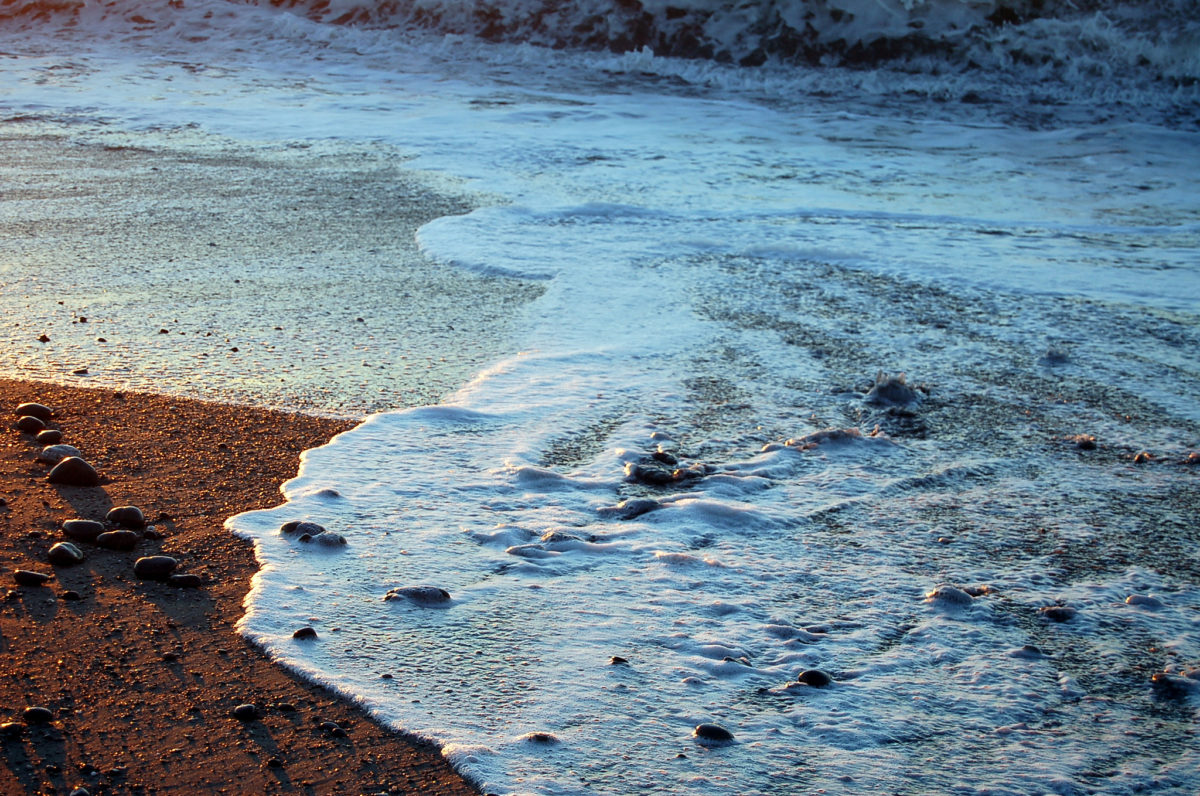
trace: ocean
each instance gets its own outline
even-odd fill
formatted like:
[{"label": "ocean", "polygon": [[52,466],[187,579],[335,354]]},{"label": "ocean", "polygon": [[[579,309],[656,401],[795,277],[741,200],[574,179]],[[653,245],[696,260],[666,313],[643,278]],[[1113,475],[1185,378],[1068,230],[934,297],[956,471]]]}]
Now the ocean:
[{"label": "ocean", "polygon": [[134,389],[367,420],[305,456],[279,507],[229,518],[229,531],[254,541],[261,564],[239,629],[281,664],[358,701],[383,722],[432,741],[482,792],[509,794],[1186,794],[1200,789],[1200,751],[1194,743],[1200,675],[1200,8],[1193,2],[882,0],[688,0],[288,2],[12,0],[0,11],[0,276],[4,375]]}]

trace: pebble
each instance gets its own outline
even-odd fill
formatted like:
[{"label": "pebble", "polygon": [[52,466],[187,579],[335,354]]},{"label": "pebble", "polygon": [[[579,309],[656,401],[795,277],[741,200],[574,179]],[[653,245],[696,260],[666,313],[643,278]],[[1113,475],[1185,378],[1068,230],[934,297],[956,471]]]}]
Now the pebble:
[{"label": "pebble", "polygon": [[96,537],[95,542],[98,545],[109,549],[127,551],[133,549],[141,538],[136,532],[125,530],[114,530],[101,533]]},{"label": "pebble", "polygon": [[77,546],[69,542],[60,542],[53,545],[49,550],[47,554],[47,559],[51,564],[61,566],[68,566],[78,564],[84,562],[84,554]]},{"label": "pebble", "polygon": [[1133,458],[1133,462],[1136,464],[1144,464],[1153,461],[1154,457],[1150,452],[1144,450],[1137,453]]},{"label": "pebble", "polygon": [[135,506],[119,506],[112,509],[106,514],[106,520],[111,523],[128,528],[141,529],[146,525],[145,517],[141,509]]},{"label": "pebble", "polygon": [[660,503],[656,500],[645,498],[636,498],[622,501],[615,506],[602,508],[598,511],[603,517],[612,516],[622,520],[628,520],[636,518],[661,507]]},{"label": "pebble", "polygon": [[39,452],[37,457],[39,461],[47,464],[56,465],[64,459],[68,457],[79,457],[83,454],[74,446],[63,444],[52,444],[44,448]]},{"label": "pebble", "polygon": [[52,409],[39,403],[31,402],[19,404],[16,408],[15,413],[18,417],[31,416],[36,418],[44,422],[49,422],[53,414]]},{"label": "pebble", "polygon": [[23,713],[23,718],[26,723],[31,725],[40,724],[48,724],[53,721],[54,715],[50,709],[40,706],[34,706],[26,709]]},{"label": "pebble", "polygon": [[879,372],[872,387],[865,396],[866,403],[878,406],[907,406],[921,402],[921,397],[913,388],[907,385],[905,373],[901,373],[894,376]]},{"label": "pebble", "polygon": [[309,639],[317,637],[317,632],[311,626],[308,626],[297,629],[293,634],[293,639]]},{"label": "pebble", "polygon": [[627,665],[629,661],[625,658],[620,656],[612,656],[609,660],[609,665]]},{"label": "pebble", "polygon": [[962,589],[952,586],[943,584],[938,586],[925,595],[927,601],[934,602],[934,601],[950,605],[969,605],[974,599],[971,595]]},{"label": "pebble", "polygon": [[63,601],[79,601],[82,599],[82,595],[78,592],[74,590],[65,590],[60,596]]},{"label": "pebble", "polygon": [[13,572],[13,578],[18,585],[32,587],[39,587],[44,585],[53,576],[51,575],[28,570],[18,569]]},{"label": "pebble", "polygon": [[44,446],[49,446],[57,444],[61,442],[63,438],[63,434],[60,430],[54,429],[44,429],[36,435],[36,442]]},{"label": "pebble", "polygon": [[47,477],[48,482],[70,486],[93,487],[100,485],[100,477],[94,467],[79,456],[68,456],[60,461],[52,468]]},{"label": "pebble", "polygon": [[335,737],[347,737],[347,731],[337,723],[332,721],[324,721],[319,724],[320,729],[328,735]]},{"label": "pebble", "polygon": [[1152,610],[1160,609],[1164,607],[1164,603],[1159,599],[1148,595],[1134,594],[1128,596],[1125,600],[1125,604],[1146,608]]},{"label": "pebble", "polygon": [[451,599],[450,594],[442,588],[430,586],[410,586],[394,588],[388,591],[384,598],[387,601],[405,599],[418,603],[434,605],[448,603]]},{"label": "pebble", "polygon": [[285,534],[307,534],[311,536],[315,536],[327,531],[324,527],[316,523],[305,521],[290,521],[281,526],[280,531]]},{"label": "pebble", "polygon": [[93,542],[106,530],[103,524],[97,521],[82,519],[73,519],[62,522],[62,529],[65,535],[78,541]]},{"label": "pebble", "polygon": [[703,740],[717,742],[728,742],[734,739],[733,734],[719,725],[709,723],[705,723],[696,726],[693,731],[693,737]]},{"label": "pebble", "polygon": [[1077,614],[1077,610],[1068,606],[1047,606],[1039,609],[1040,614],[1046,618],[1056,622],[1065,622],[1070,620]]},{"label": "pebble", "polygon": [[260,712],[257,706],[253,704],[247,703],[236,706],[232,712],[234,717],[244,722],[257,721],[260,717]]},{"label": "pebble", "polygon": [[347,545],[346,539],[341,535],[334,532],[326,531],[313,536],[312,541],[320,545],[327,547],[338,547]]},{"label": "pebble", "polygon": [[134,564],[134,573],[138,578],[146,580],[164,580],[177,568],[178,562],[175,558],[165,555],[155,555],[138,558]]},{"label": "pebble", "polygon": [[36,435],[45,430],[45,423],[39,419],[33,416],[21,416],[16,423],[16,428],[23,433]]},{"label": "pebble", "polygon": [[821,670],[815,669],[802,671],[797,677],[797,681],[815,688],[822,688],[831,685],[834,681],[831,675]]},{"label": "pebble", "polygon": [[168,585],[180,588],[197,588],[201,586],[202,582],[200,576],[190,573],[182,573],[180,574],[173,574],[168,577],[167,581]]},{"label": "pebble", "polygon": [[21,722],[5,722],[0,725],[0,735],[6,739],[17,738],[23,733],[26,728],[25,724]]}]

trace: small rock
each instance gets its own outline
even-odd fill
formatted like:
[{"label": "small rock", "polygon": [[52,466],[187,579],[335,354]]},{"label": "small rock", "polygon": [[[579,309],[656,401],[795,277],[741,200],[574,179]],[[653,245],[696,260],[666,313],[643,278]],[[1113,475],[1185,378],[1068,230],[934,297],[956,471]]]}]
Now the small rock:
[{"label": "small rock", "polygon": [[714,742],[727,742],[732,741],[734,737],[732,733],[716,724],[706,723],[695,726],[693,733],[693,737],[702,740]]},{"label": "small rock", "polygon": [[146,580],[164,580],[177,568],[178,562],[175,558],[165,555],[153,555],[137,559],[134,564],[134,573],[138,578]]},{"label": "small rock", "polygon": [[72,371],[72,374],[77,376],[88,375],[89,371],[88,367],[81,367],[83,368],[78,368]]},{"label": "small rock", "polygon": [[1141,607],[1153,610],[1157,610],[1164,607],[1164,603],[1159,599],[1148,595],[1134,594],[1128,596],[1124,602],[1128,605]]},{"label": "small rock", "polygon": [[411,586],[394,588],[388,591],[384,598],[387,601],[404,599],[421,604],[436,605],[448,603],[451,599],[450,594],[442,588],[431,586]]},{"label": "small rock", "polygon": [[26,728],[25,724],[21,722],[5,722],[0,725],[0,737],[7,739],[14,739],[20,737]]},{"label": "small rock", "polygon": [[37,338],[39,342],[46,343],[50,342],[49,336],[44,333]]},{"label": "small rock", "polygon": [[267,760],[267,765],[272,768],[282,768],[284,764],[280,758],[276,757],[272,757]]},{"label": "small rock", "polygon": [[332,737],[347,737],[347,733],[345,729],[335,722],[331,721],[324,721],[319,724],[320,729],[328,735]]},{"label": "small rock", "polygon": [[1150,452],[1144,450],[1137,453],[1133,458],[1133,462],[1136,464],[1143,464],[1152,462],[1154,458]]},{"label": "small rock", "polygon": [[59,444],[52,444],[42,449],[37,456],[38,460],[46,464],[56,465],[64,459],[68,457],[80,457],[82,454],[78,449],[71,445]]},{"label": "small rock", "polygon": [[925,596],[927,601],[932,602],[938,602],[947,605],[958,605],[962,606],[969,605],[974,599],[971,595],[962,589],[949,585],[942,584],[929,592]]},{"label": "small rock", "polygon": [[257,706],[253,704],[248,703],[239,705],[233,709],[232,715],[239,720],[246,722],[257,721],[260,717],[260,712]]},{"label": "small rock", "polygon": [[604,517],[614,517],[621,520],[628,520],[636,518],[661,507],[660,503],[656,500],[645,498],[623,500],[615,506],[604,507],[599,510],[599,514]]},{"label": "small rock", "polygon": [[53,414],[52,409],[39,403],[30,402],[20,404],[16,409],[15,413],[18,417],[29,416],[35,417],[45,423],[49,422]]},{"label": "small rock", "polygon": [[18,585],[30,587],[38,587],[42,586],[51,579],[52,575],[22,569],[18,569],[13,572],[13,579]]},{"label": "small rock", "polygon": [[322,546],[329,547],[341,547],[347,544],[346,540],[342,535],[329,531],[317,534],[313,537],[312,541]]},{"label": "small rock", "polygon": [[34,706],[26,709],[23,713],[23,718],[26,723],[30,725],[37,725],[48,724],[53,721],[54,715],[52,711],[46,707]]},{"label": "small rock", "polygon": [[325,532],[325,528],[317,523],[305,521],[290,521],[281,525],[280,532],[286,534],[307,534],[311,536],[315,536]]},{"label": "small rock", "polygon": [[179,574],[172,574],[167,579],[168,585],[180,588],[199,588],[202,584],[201,578],[198,575],[189,573],[183,573]]},{"label": "small rock", "polygon": [[179,658],[179,654],[172,651],[164,652],[161,657],[163,661],[168,663],[177,662]]},{"label": "small rock", "polygon": [[1039,613],[1046,618],[1056,622],[1065,622],[1070,620],[1077,614],[1077,610],[1068,606],[1047,606],[1039,609]]},{"label": "small rock", "polygon": [[135,506],[119,506],[111,509],[106,516],[107,521],[116,525],[128,528],[139,529],[143,528],[146,524],[145,517],[141,509]]},{"label": "small rock", "polygon": [[60,596],[61,599],[65,601],[79,601],[82,599],[82,595],[78,592],[73,590],[65,590]]},{"label": "small rock", "polygon": [[296,630],[293,634],[293,639],[311,639],[317,637],[317,632],[310,625]]},{"label": "small rock", "polygon": [[797,678],[798,682],[817,688],[823,688],[831,685],[834,681],[831,675],[821,670],[815,669],[802,671]]},{"label": "small rock", "polygon": [[47,559],[51,564],[59,566],[70,566],[84,562],[84,554],[78,547],[69,542],[60,542],[53,545],[49,550],[47,554]]},{"label": "small rock", "polygon": [[135,532],[127,530],[112,530],[100,534],[95,538],[95,543],[100,546],[108,549],[124,551],[132,550],[140,540],[140,536]]},{"label": "small rock", "polygon": [[551,745],[559,743],[559,739],[551,733],[543,732],[531,732],[524,736],[524,739],[535,743]]},{"label": "small rock", "polygon": [[82,458],[77,456],[68,456],[53,467],[47,476],[47,480],[52,483],[70,486],[91,487],[100,485],[100,477],[96,470]]},{"label": "small rock", "polygon": [[104,525],[97,521],[81,519],[74,519],[62,522],[62,529],[65,535],[77,541],[94,542],[106,529]]},{"label": "small rock", "polygon": [[1200,689],[1200,682],[1180,675],[1166,672],[1158,672],[1151,677],[1151,683],[1155,690],[1161,695],[1169,698],[1180,699],[1195,691]]},{"label": "small rock", "polygon": [[37,443],[46,446],[50,446],[55,445],[61,442],[63,438],[63,433],[57,429],[45,429],[38,433],[35,439]]},{"label": "small rock", "polygon": [[921,397],[914,389],[907,384],[905,373],[900,373],[894,376],[886,374],[881,371],[877,375],[874,384],[865,397],[866,403],[878,406],[888,407],[897,406],[902,407],[920,403]]},{"label": "small rock", "polygon": [[45,430],[45,423],[36,417],[30,416],[21,416],[16,423],[16,428],[23,433],[32,435],[36,435]]},{"label": "small rock", "polygon": [[627,665],[629,661],[625,658],[620,656],[612,656],[609,660],[609,665]]},{"label": "small rock", "polygon": [[1077,448],[1081,450],[1096,450],[1098,446],[1095,435],[1085,434],[1079,434],[1071,438]]}]

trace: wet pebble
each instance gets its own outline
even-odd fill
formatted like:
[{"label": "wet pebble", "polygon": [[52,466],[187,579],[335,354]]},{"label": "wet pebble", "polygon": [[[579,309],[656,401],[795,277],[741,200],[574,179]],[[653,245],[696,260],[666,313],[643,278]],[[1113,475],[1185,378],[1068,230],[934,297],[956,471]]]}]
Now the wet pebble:
[{"label": "wet pebble", "polygon": [[1137,453],[1133,458],[1133,462],[1136,464],[1144,464],[1152,462],[1154,458],[1150,452],[1144,450]]},{"label": "wet pebble", "polygon": [[446,604],[451,600],[451,596],[446,590],[432,586],[408,586],[394,588],[388,591],[384,597],[385,601],[400,600],[407,600],[421,604],[433,605]]},{"label": "wet pebble", "polygon": [[182,573],[178,574],[171,574],[167,579],[168,585],[180,588],[197,588],[201,586],[202,582],[200,576],[190,573]]},{"label": "wet pebble", "polygon": [[45,447],[39,452],[37,457],[40,462],[47,464],[56,465],[66,458],[71,457],[81,457],[81,452],[73,446],[64,444],[52,444]]},{"label": "wet pebble", "polygon": [[62,522],[62,529],[65,535],[77,541],[94,542],[106,529],[102,523],[96,521],[83,519],[73,519]]},{"label": "wet pebble", "polygon": [[330,531],[326,531],[315,535],[312,539],[313,542],[321,546],[333,548],[345,546],[347,543],[345,538],[340,534]]},{"label": "wet pebble", "polygon": [[946,605],[966,606],[972,603],[974,599],[967,591],[954,586],[943,584],[926,593],[925,597],[927,601],[940,603]]},{"label": "wet pebble", "polygon": [[52,575],[42,573],[29,570],[18,569],[13,572],[13,579],[18,585],[30,587],[38,587],[42,586],[51,579]]},{"label": "wet pebble", "polygon": [[1177,674],[1165,672],[1158,672],[1151,677],[1151,683],[1156,692],[1163,696],[1175,699],[1181,699],[1194,692],[1200,691],[1200,680],[1194,679]]},{"label": "wet pebble", "polygon": [[106,518],[107,521],[116,525],[128,528],[139,529],[143,528],[146,524],[145,517],[141,509],[135,506],[119,506],[112,509],[107,513]]},{"label": "wet pebble", "polygon": [[84,562],[84,554],[77,546],[69,542],[60,542],[53,545],[47,553],[47,559],[51,564],[59,566],[70,566]]},{"label": "wet pebble", "polygon": [[257,721],[260,717],[260,712],[257,706],[253,704],[248,703],[238,705],[233,709],[232,714],[236,719],[246,722]]},{"label": "wet pebble", "polygon": [[311,626],[308,626],[297,629],[293,634],[293,639],[311,639],[317,637],[317,632]]},{"label": "wet pebble", "polygon": [[1124,600],[1127,605],[1140,607],[1152,610],[1160,609],[1164,607],[1164,603],[1159,599],[1153,596],[1138,594],[1131,594]]},{"label": "wet pebble", "polygon": [[60,443],[63,438],[63,434],[60,430],[54,429],[45,429],[38,433],[35,439],[37,443],[46,446],[54,445]]},{"label": "wet pebble", "polygon": [[628,665],[629,661],[625,658],[620,656],[612,656],[609,660],[609,665]]},{"label": "wet pebble", "polygon": [[100,477],[94,467],[82,458],[77,456],[68,456],[59,461],[49,472],[47,480],[52,483],[70,486],[92,487],[100,485]]},{"label": "wet pebble", "polygon": [[636,498],[622,501],[613,507],[607,507],[600,509],[601,516],[611,516],[623,520],[633,519],[660,508],[661,504],[656,500],[645,498]]},{"label": "wet pebble", "polygon": [[45,423],[50,421],[54,411],[49,407],[39,403],[33,402],[21,403],[16,407],[15,414],[19,417],[29,416],[37,418]]},{"label": "wet pebble", "polygon": [[325,532],[325,528],[317,523],[306,521],[290,521],[281,526],[280,531],[285,534],[307,534],[311,536],[315,536]]},{"label": "wet pebble", "polygon": [[178,562],[175,558],[165,555],[154,555],[140,558],[135,561],[133,571],[138,578],[146,580],[164,580],[177,568]]},{"label": "wet pebble", "polygon": [[20,432],[32,435],[36,435],[45,430],[45,423],[36,417],[30,416],[21,416],[16,422],[16,427]]},{"label": "wet pebble", "polygon": [[327,735],[334,737],[347,737],[347,731],[336,722],[332,721],[321,721],[318,726]]},{"label": "wet pebble", "polygon": [[703,723],[695,727],[693,731],[693,737],[704,741],[717,742],[727,742],[732,741],[734,737],[732,733],[719,725],[708,723]]},{"label": "wet pebble", "polygon": [[921,402],[921,396],[908,384],[904,373],[893,375],[878,372],[874,384],[867,393],[864,400],[869,404],[886,407],[897,406],[908,406]]},{"label": "wet pebble", "polygon": [[54,715],[50,709],[42,706],[34,706],[28,708],[23,712],[22,716],[25,722],[30,725],[39,725],[48,724],[53,721]]},{"label": "wet pebble", "polygon": [[100,546],[108,549],[124,551],[132,550],[137,544],[141,537],[135,532],[127,530],[112,530],[100,534],[95,538],[95,543]]},{"label": "wet pebble", "polygon": [[817,688],[823,688],[831,685],[834,681],[832,676],[823,670],[815,669],[801,671],[797,678],[798,682]]},{"label": "wet pebble", "polygon": [[1026,644],[1021,647],[1008,653],[1012,657],[1030,659],[1038,659],[1046,657],[1046,653],[1034,644]]},{"label": "wet pebble", "polygon": [[1066,622],[1076,616],[1077,610],[1068,606],[1046,606],[1039,609],[1040,615],[1047,619],[1057,622]]}]

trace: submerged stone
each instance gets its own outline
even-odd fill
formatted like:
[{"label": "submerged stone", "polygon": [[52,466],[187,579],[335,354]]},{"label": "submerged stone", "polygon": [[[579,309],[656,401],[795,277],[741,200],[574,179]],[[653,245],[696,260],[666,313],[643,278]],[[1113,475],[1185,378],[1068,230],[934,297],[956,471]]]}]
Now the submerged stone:
[{"label": "submerged stone", "polygon": [[449,603],[451,596],[446,590],[432,586],[408,586],[394,588],[388,591],[384,597],[385,601],[400,600],[407,600],[421,604],[432,605],[443,605]]},{"label": "submerged stone", "polygon": [[942,584],[936,587],[925,595],[927,601],[941,603],[947,605],[963,606],[971,604],[974,599],[967,591],[954,586]]},{"label": "submerged stone", "polygon": [[826,672],[818,669],[812,669],[801,672],[797,678],[798,682],[817,688],[822,688],[830,685],[834,682],[833,677]]},{"label": "submerged stone", "polygon": [[1077,610],[1068,606],[1047,606],[1039,609],[1041,616],[1056,622],[1066,622],[1076,616]]},{"label": "submerged stone", "polygon": [[706,741],[715,742],[731,742],[734,738],[733,734],[729,731],[718,725],[710,723],[703,723],[695,727],[692,734],[695,738]]},{"label": "submerged stone", "polygon": [[865,401],[870,404],[883,407],[908,406],[920,403],[921,397],[914,389],[907,384],[905,374],[889,375],[880,371],[877,375],[874,384],[865,397]]}]

